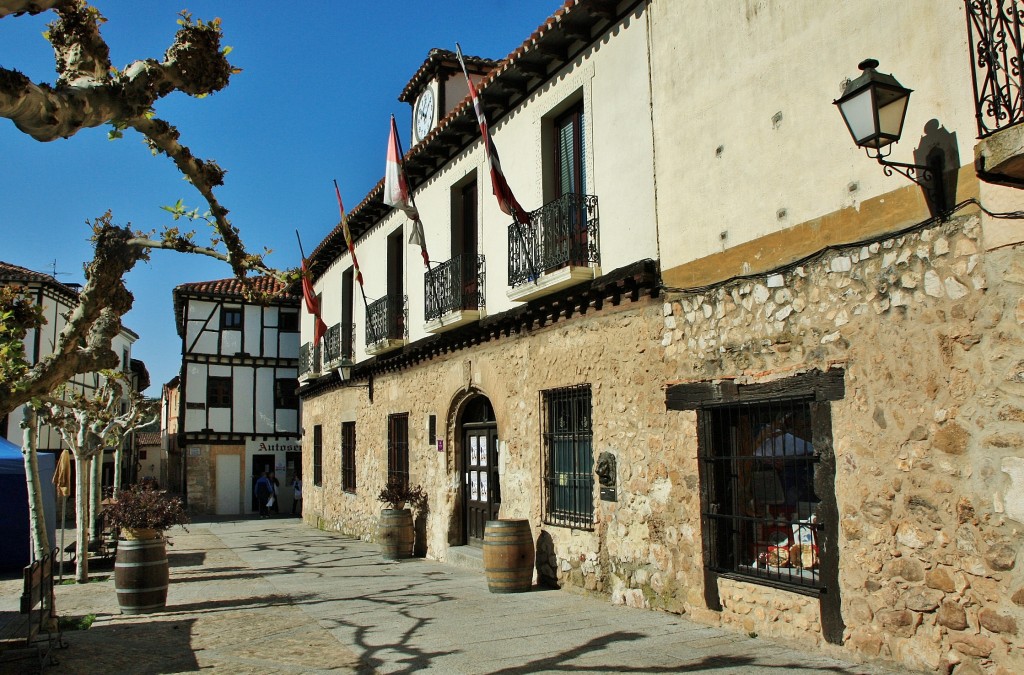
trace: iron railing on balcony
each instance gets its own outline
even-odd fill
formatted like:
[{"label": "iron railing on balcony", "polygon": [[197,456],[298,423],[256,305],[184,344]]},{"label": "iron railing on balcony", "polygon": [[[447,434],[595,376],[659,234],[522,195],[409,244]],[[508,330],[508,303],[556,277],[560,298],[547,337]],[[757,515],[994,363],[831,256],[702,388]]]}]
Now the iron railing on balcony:
[{"label": "iron railing on balcony", "polygon": [[1024,56],[1022,49],[1022,27],[1024,23],[1024,6],[1020,0],[965,0],[969,42],[979,138],[984,138],[1002,129],[1024,122],[1024,99],[1022,95]]},{"label": "iron railing on balcony", "polygon": [[485,305],[485,261],[483,255],[471,254],[462,254],[442,263],[425,273],[425,320],[429,322],[456,311],[465,310],[475,310]]},{"label": "iron railing on balcony", "polygon": [[569,266],[585,267],[600,264],[598,198],[592,195],[567,194],[552,201],[531,213],[529,223],[519,226],[511,224],[508,231],[509,263],[508,283],[512,288],[534,281],[539,275]]},{"label": "iron railing on balcony", "polygon": [[366,330],[365,336],[367,345],[373,345],[388,340],[402,340],[406,338],[406,308],[407,298],[403,296],[386,296],[369,304],[367,309]]},{"label": "iron railing on balcony", "polygon": [[352,363],[354,357],[355,323],[337,323],[328,328],[324,338],[324,360],[326,364],[333,365],[340,363]]},{"label": "iron railing on balcony", "polygon": [[310,374],[315,375],[321,373],[321,349],[318,343],[314,348],[310,343],[306,343],[300,346],[299,356],[298,371],[299,376]]}]

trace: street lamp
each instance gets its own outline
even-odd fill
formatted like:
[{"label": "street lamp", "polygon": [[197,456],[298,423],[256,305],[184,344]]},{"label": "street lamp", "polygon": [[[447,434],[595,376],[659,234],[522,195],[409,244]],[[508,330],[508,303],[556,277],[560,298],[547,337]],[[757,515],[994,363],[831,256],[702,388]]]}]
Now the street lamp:
[{"label": "street lamp", "polygon": [[925,165],[891,162],[885,159],[891,152],[890,145],[900,140],[911,90],[904,87],[891,75],[877,72],[878,60],[866,59],[859,64],[862,74],[847,84],[841,97],[833,102],[839,109],[846,125],[856,145],[865,149],[868,156],[882,164],[885,175],[891,176],[894,170],[923,188],[927,193],[936,209],[944,213],[946,209],[942,183],[942,159],[938,154]]},{"label": "street lamp", "polygon": [[[858,65],[863,72],[861,76],[847,84],[841,98],[835,101],[857,146],[865,148],[869,156],[874,158],[887,155],[881,149],[900,140],[911,89],[904,88],[893,76],[877,72],[878,60],[866,59]],[[876,154],[870,154],[873,148]]]}]

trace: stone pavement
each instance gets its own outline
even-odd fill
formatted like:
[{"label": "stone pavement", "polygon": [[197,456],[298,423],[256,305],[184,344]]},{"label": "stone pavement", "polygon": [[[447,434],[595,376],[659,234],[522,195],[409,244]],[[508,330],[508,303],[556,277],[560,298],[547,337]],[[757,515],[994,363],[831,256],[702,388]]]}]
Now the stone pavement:
[{"label": "stone pavement", "polygon": [[[694,623],[682,616],[610,605],[606,600],[553,589],[506,595],[489,594],[481,572],[419,559],[396,562],[382,561],[376,545],[306,526],[297,519],[207,522],[190,526],[190,533],[174,530],[170,549],[171,581],[166,611],[140,616],[120,615],[111,578],[87,584],[59,586],[57,602],[61,615],[98,614],[92,629],[65,633],[71,647],[57,653],[62,663],[45,673],[176,673],[206,670],[218,673],[407,673],[430,670],[442,673],[666,673],[689,672],[738,673],[896,673],[880,665],[851,664],[777,642]],[[20,580],[0,579],[0,610],[17,606]],[[105,570],[92,570],[96,579],[111,574],[109,563]]]}]

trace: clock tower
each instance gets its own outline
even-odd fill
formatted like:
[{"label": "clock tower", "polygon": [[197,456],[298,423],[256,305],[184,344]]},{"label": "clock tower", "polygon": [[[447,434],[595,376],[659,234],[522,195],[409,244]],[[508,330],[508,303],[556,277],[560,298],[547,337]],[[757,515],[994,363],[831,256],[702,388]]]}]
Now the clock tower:
[{"label": "clock tower", "polygon": [[[468,88],[456,55],[453,51],[432,48],[427,58],[404,88],[399,100],[412,105],[411,147],[424,141],[443,118],[468,95]],[[493,69],[498,62],[480,57],[464,56],[465,62],[471,78],[477,83]]]}]

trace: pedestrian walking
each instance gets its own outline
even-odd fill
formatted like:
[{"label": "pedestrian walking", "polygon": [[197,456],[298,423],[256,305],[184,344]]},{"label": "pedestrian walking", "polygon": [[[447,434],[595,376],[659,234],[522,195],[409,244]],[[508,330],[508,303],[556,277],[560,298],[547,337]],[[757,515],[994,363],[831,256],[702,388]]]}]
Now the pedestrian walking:
[{"label": "pedestrian walking", "polygon": [[268,477],[267,472],[262,472],[254,486],[254,493],[259,509],[260,518],[265,518],[270,517],[268,503],[273,495],[273,485]]},{"label": "pedestrian walking", "polygon": [[291,514],[295,515],[297,506],[300,517],[302,510],[302,482],[300,474],[296,473],[292,485],[294,491],[292,505]]},{"label": "pedestrian walking", "polygon": [[275,514],[279,514],[279,491],[280,483],[276,476],[275,472],[270,472],[268,477],[271,483],[272,493],[269,505],[271,511]]}]

